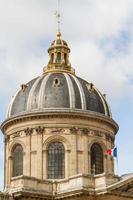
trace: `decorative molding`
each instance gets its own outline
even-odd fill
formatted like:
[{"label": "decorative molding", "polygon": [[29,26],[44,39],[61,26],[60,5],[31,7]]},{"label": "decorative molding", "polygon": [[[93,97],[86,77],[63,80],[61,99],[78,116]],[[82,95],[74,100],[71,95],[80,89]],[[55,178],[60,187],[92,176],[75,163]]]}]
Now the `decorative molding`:
[{"label": "decorative molding", "polygon": [[8,159],[11,160],[14,158],[11,156],[9,156]]},{"label": "decorative molding", "polygon": [[84,134],[87,135],[89,134],[90,130],[89,128],[84,128],[82,129],[81,129]]},{"label": "decorative molding", "polygon": [[95,130],[90,130],[89,133],[90,136],[94,136],[104,138],[108,141],[112,143],[113,144],[114,144],[115,138],[116,137],[111,134],[106,132],[103,132]]},{"label": "decorative molding", "polygon": [[108,133],[107,132],[105,136],[107,141],[114,143],[115,137]]},{"label": "decorative molding", "polygon": [[33,150],[29,153],[33,154],[37,154],[37,151],[35,150]]},{"label": "decorative molding", "polygon": [[59,133],[63,133],[64,131],[64,129],[60,128],[51,128],[50,131],[50,133],[57,133],[55,134]]},{"label": "decorative molding", "polygon": [[82,150],[77,150],[77,153],[82,154],[83,154],[84,151]]},{"label": "decorative molding", "polygon": [[119,188],[115,188],[110,192],[113,194],[122,196],[126,197],[130,197],[133,198],[133,182],[132,181],[128,183],[125,183],[125,185],[121,186]]},{"label": "decorative molding", "polygon": [[128,184],[128,185],[122,188],[122,193],[127,193],[128,195],[130,195],[128,194],[133,195],[133,182],[132,184]]},{"label": "decorative molding", "polygon": [[15,132],[12,136],[12,138],[15,138],[20,136],[20,132]]},{"label": "decorative molding", "polygon": [[71,133],[72,134],[76,134],[78,132],[78,128],[77,128],[74,126],[69,129]]},{"label": "decorative molding", "polygon": [[96,133],[92,130],[90,130],[89,134],[90,136],[94,136],[95,134]]},{"label": "decorative molding", "polygon": [[94,87],[93,83],[87,83],[86,86],[88,90],[90,93],[94,92]]},{"label": "decorative molding", "polygon": [[70,112],[68,114],[68,110],[61,111],[60,113],[57,113],[56,110],[48,110],[48,112],[41,112],[43,113],[38,112],[29,114],[25,113],[22,115],[15,117],[14,117],[3,122],[1,126],[1,130],[3,131],[3,134],[7,129],[9,127],[22,122],[35,120],[43,119],[48,118],[46,119],[53,118],[60,118],[79,119],[90,120],[95,121],[99,123],[105,124],[105,123],[111,128],[112,128],[115,133],[117,133],[119,127],[118,126],[113,120],[105,116],[100,115],[95,112],[78,112],[80,111]]},{"label": "decorative molding", "polygon": [[94,130],[94,135],[98,137],[103,137],[105,135],[101,132],[96,130],[95,132]]},{"label": "decorative molding", "polygon": [[41,126],[36,127],[35,129],[38,135],[39,134],[43,134],[45,130],[45,128]]},{"label": "decorative molding", "polygon": [[9,135],[5,135],[4,140],[5,144],[6,143],[10,141],[10,136]]},{"label": "decorative molding", "polygon": [[72,151],[69,149],[67,149],[66,152],[69,153]]},{"label": "decorative molding", "polygon": [[23,131],[27,134],[25,135],[31,135],[33,132],[33,128],[27,128]]}]

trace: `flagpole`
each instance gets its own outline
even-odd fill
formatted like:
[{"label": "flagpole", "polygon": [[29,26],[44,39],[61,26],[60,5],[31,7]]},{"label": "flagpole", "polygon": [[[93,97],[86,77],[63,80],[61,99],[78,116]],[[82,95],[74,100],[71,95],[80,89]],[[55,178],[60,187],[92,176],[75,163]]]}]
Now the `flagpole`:
[{"label": "flagpole", "polygon": [[115,175],[116,173],[118,176],[119,172],[118,163],[118,159],[117,146],[116,146],[112,149],[108,149],[106,152],[107,154],[113,157],[113,162]]},{"label": "flagpole", "polygon": [[[118,151],[117,153],[116,161],[117,171],[117,176],[119,174],[119,170],[118,163]],[[117,146],[116,147],[117,149]]]},{"label": "flagpole", "polygon": [[118,151],[117,153],[118,149],[117,151],[117,146],[115,147],[116,149],[116,157],[113,158],[115,158],[116,168],[116,173],[118,176],[119,172],[118,161]]}]

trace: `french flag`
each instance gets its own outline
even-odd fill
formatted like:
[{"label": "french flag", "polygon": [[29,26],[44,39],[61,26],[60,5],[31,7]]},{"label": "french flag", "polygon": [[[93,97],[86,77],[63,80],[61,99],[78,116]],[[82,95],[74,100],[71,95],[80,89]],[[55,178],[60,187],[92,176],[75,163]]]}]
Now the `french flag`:
[{"label": "french flag", "polygon": [[111,155],[115,158],[117,158],[117,147],[116,147],[112,149],[109,149],[105,152],[109,155]]}]

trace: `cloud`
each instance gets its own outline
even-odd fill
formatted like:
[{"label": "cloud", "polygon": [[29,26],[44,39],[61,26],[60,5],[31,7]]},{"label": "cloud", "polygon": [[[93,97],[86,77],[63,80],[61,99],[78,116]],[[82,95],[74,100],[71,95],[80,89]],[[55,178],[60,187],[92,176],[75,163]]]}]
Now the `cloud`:
[{"label": "cloud", "polygon": [[[84,3],[80,0],[72,0],[71,2],[64,0],[61,1],[62,26],[62,30],[64,38],[69,41],[72,51],[71,59],[73,65],[74,63],[77,72],[87,79],[96,83],[103,91],[105,90],[113,96],[117,96],[122,95],[125,85],[132,88],[131,80],[133,76],[133,71],[131,65],[131,60],[133,55],[132,42],[132,38],[130,38],[130,44],[128,40],[121,39],[126,37],[124,37],[125,30],[128,35],[133,31],[131,26],[132,20],[133,4],[132,0],[102,0],[98,1],[89,0],[85,0]],[[54,16],[54,13],[57,7],[57,2],[52,0],[47,1],[39,0],[39,2],[35,0],[30,1],[22,0],[14,0],[11,2],[7,0],[0,0],[0,26],[1,30],[0,45],[0,65],[2,76],[0,83],[0,92],[5,95],[7,90],[12,96],[22,82],[25,82],[40,74],[42,71],[43,65],[46,65],[48,61],[48,56],[46,51],[52,39],[54,39],[56,30],[56,20]],[[120,54],[121,49],[124,49],[124,54]],[[107,75],[103,79],[103,74]],[[104,44],[100,42],[104,40]],[[119,47],[119,49],[114,49]]]}]

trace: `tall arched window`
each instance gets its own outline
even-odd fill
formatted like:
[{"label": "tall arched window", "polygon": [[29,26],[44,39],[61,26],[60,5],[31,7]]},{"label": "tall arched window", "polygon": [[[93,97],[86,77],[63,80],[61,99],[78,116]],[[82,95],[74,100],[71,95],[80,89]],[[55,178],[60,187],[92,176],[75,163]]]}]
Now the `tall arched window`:
[{"label": "tall arched window", "polygon": [[51,57],[51,63],[53,63],[54,59],[54,54],[52,52]]},{"label": "tall arched window", "polygon": [[51,179],[61,179],[65,177],[65,150],[64,145],[60,142],[53,142],[49,145],[48,150],[48,178]]},{"label": "tall arched window", "polygon": [[65,52],[64,57],[65,64],[67,64],[67,54]]},{"label": "tall arched window", "polygon": [[94,174],[99,174],[103,173],[104,169],[103,171],[103,151],[100,145],[96,143],[94,143],[91,147],[91,173]]},{"label": "tall arched window", "polygon": [[12,154],[13,168],[12,175],[13,177],[18,176],[23,174],[23,149],[21,145],[19,144],[18,144],[14,146],[16,147],[14,148],[13,149]]}]

